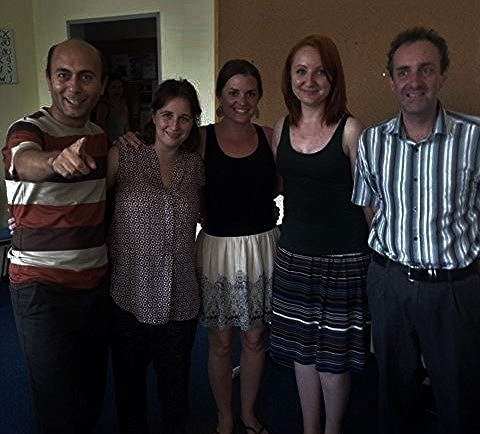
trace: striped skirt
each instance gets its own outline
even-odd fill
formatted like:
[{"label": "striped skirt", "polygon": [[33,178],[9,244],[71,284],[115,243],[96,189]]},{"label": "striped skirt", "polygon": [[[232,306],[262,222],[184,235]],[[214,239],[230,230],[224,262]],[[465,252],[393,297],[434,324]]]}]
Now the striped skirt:
[{"label": "striped skirt", "polygon": [[340,374],[351,370],[360,372],[364,368],[370,341],[370,331],[367,299],[365,286],[370,254],[362,253],[313,257],[293,254],[279,247],[275,262],[273,297],[273,314],[271,332],[271,355],[275,361],[291,367],[294,362],[305,365],[315,365],[317,371]]},{"label": "striped skirt", "polygon": [[238,327],[242,330],[249,330],[271,321],[272,305],[272,289],[274,257],[280,230],[276,227],[269,231],[254,235],[227,237],[210,236],[203,231],[198,234],[196,249],[196,262],[201,294],[201,305],[199,321],[202,325],[216,327],[222,329],[233,327]]}]

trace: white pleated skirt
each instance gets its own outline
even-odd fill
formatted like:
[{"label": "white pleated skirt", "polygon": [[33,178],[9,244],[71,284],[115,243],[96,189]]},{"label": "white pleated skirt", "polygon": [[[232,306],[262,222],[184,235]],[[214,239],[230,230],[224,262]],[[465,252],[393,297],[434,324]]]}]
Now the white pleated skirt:
[{"label": "white pleated skirt", "polygon": [[207,235],[204,231],[200,231],[197,238],[196,253],[196,261],[201,293],[201,306],[199,320],[203,325],[223,329],[234,327],[238,327],[242,330],[248,330],[259,326],[264,323],[270,323],[272,312],[272,282],[275,251],[280,232],[277,227],[269,231],[253,235],[233,237],[220,237]]}]

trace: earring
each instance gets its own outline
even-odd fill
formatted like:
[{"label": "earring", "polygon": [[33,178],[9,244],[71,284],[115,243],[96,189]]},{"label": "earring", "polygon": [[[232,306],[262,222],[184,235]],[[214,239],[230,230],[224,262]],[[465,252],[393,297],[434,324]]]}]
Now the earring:
[{"label": "earring", "polygon": [[218,106],[215,112],[217,117],[222,117],[224,116],[224,112],[222,106]]},{"label": "earring", "polygon": [[255,118],[258,119],[260,115],[260,113],[258,107],[256,107],[254,114]]}]

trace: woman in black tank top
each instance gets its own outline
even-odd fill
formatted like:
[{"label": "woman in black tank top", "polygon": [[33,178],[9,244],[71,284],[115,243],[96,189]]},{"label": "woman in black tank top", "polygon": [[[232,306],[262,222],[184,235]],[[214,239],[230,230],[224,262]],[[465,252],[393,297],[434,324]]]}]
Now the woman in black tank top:
[{"label": "woman in black tank top", "polygon": [[255,413],[255,404],[263,371],[265,352],[264,344],[266,325],[271,319],[271,306],[273,259],[278,233],[273,213],[276,172],[270,143],[271,129],[258,126],[252,123],[262,91],[261,77],[255,66],[244,60],[231,60],[224,65],[218,75],[216,93],[220,106],[216,113],[222,120],[202,129],[201,153],[205,164],[205,192],[206,214],[197,241],[197,264],[202,300],[200,322],[208,328],[209,348],[208,368],[210,383],[218,411],[218,420],[214,434],[230,434],[235,430],[232,406],[232,350],[235,326],[240,329],[241,349],[240,363],[241,401],[240,414],[243,432],[269,434]]},{"label": "woman in black tank top", "polygon": [[[357,141],[363,128],[362,124],[347,112],[344,76],[338,50],[333,42],[325,36],[313,35],[303,39],[292,48],[285,62],[282,79],[282,90],[289,115],[279,120],[274,130],[274,145],[278,170],[283,182],[285,212],[276,260],[274,276],[272,334],[271,347],[273,360],[294,367],[302,410],[304,433],[326,432],[340,434],[350,388],[350,370],[362,370],[365,364],[368,340],[365,280],[369,258],[367,243],[368,224],[361,208],[354,206],[350,200],[353,182],[351,170],[355,161]],[[322,399],[325,407],[325,421],[320,420]]]}]

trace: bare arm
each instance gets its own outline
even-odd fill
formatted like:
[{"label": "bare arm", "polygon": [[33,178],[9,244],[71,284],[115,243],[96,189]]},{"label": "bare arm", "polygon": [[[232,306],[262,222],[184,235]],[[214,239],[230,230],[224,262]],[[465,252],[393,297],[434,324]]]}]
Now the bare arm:
[{"label": "bare arm", "polygon": [[107,188],[111,188],[115,184],[118,171],[119,163],[119,150],[117,146],[113,146],[108,150],[107,165]]},{"label": "bare arm", "polygon": [[274,126],[272,133],[272,142],[271,140],[272,151],[275,158],[280,140],[282,130],[285,117],[283,117],[278,120]]},{"label": "bare arm", "polygon": [[69,179],[86,175],[92,170],[96,168],[95,160],[85,152],[86,137],[82,137],[66,148],[61,151],[47,152],[35,149],[30,149],[20,150],[15,154],[14,161],[15,170],[20,179],[36,182],[48,181],[55,173]]},{"label": "bare arm", "polygon": [[362,207],[366,220],[369,226],[371,226],[372,221],[377,209],[373,207]]},{"label": "bare arm", "polygon": [[[272,131],[271,145],[272,151],[275,161],[276,161],[277,150],[280,140],[284,121],[285,117],[283,117],[277,121]],[[276,181],[276,188],[275,190],[276,196],[283,193],[283,182],[277,170]]]},{"label": "bare arm", "polygon": [[354,174],[355,168],[356,159],[357,155],[358,143],[360,135],[364,128],[364,125],[357,119],[350,116],[347,120],[344,131],[342,141],[342,147],[345,154],[349,159],[352,175]]},{"label": "bare arm", "polygon": [[[349,159],[351,168],[352,176],[354,175],[356,161],[357,155],[358,143],[360,135],[364,128],[364,125],[357,119],[350,116],[347,120],[344,131],[342,144],[343,150]],[[374,215],[376,211],[373,207],[362,207],[366,220],[369,226],[370,226]]]},{"label": "bare arm", "polygon": [[206,128],[207,127],[203,126],[199,128],[200,136],[200,143],[198,148],[198,152],[202,158],[203,159],[205,158],[206,140]]},{"label": "bare arm", "polygon": [[[273,132],[273,129],[270,127],[266,126],[262,126],[263,131],[267,139],[269,145],[272,149]],[[273,153],[273,148],[272,151]]]},{"label": "bare arm", "polygon": [[[273,129],[270,127],[266,126],[262,126],[265,135],[272,152],[274,160],[275,160],[276,155],[273,143]],[[275,173],[274,194],[274,198],[278,196],[282,190],[282,183],[277,171],[275,167]]]}]

